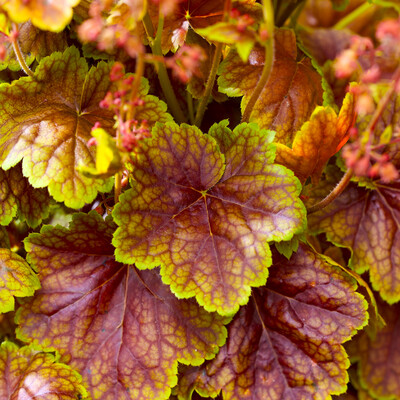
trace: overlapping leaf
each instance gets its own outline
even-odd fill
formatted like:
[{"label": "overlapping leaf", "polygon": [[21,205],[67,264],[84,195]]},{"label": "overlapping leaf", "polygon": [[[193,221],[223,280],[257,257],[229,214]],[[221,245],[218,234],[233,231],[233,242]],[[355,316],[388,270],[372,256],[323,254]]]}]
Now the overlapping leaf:
[{"label": "overlapping leaf", "polygon": [[358,361],[358,375],[361,387],[368,391],[372,398],[394,400],[400,398],[400,382],[398,378],[400,375],[400,304],[390,306],[384,302],[380,302],[379,309],[383,316],[386,322],[386,326],[372,340],[366,332],[361,333],[351,344],[350,355],[356,361]]},{"label": "overlapping leaf", "polygon": [[31,347],[26,346],[21,348],[11,342],[6,342],[1,343],[0,352],[0,398],[3,400],[29,399],[46,400],[54,399],[61,400],[75,400],[87,394],[86,390],[81,384],[81,377],[72,369],[67,365],[59,363],[56,357],[52,354],[40,352]]},{"label": "overlapping leaf", "polygon": [[176,383],[177,361],[196,366],[213,357],[226,338],[225,319],[217,314],[208,313],[192,300],[178,300],[161,281],[156,271],[137,271],[134,266],[122,265],[114,260],[111,239],[115,227],[110,218],[105,222],[97,213],[76,214],[69,228],[45,226],[39,234],[33,234],[25,241],[30,260],[38,271],[43,286],[32,301],[19,308],[17,316],[19,337],[46,348],[56,349],[66,362],[81,373],[93,400],[140,400],[167,399],[171,389]]},{"label": "overlapping leaf", "polygon": [[[65,33],[56,33],[40,30],[33,25],[31,21],[19,25],[18,41],[22,52],[25,56],[26,54],[25,61],[29,66],[35,59],[39,60],[47,56],[56,51],[63,51],[67,46],[67,38]],[[0,62],[0,69],[8,68],[14,71],[19,71],[21,67],[16,57],[11,43],[5,43],[6,53],[4,61]]]},{"label": "overlapping leaf", "polygon": [[0,248],[10,248],[10,242],[8,233],[6,229],[2,226],[0,226]]},{"label": "overlapping leaf", "polygon": [[299,132],[295,136],[291,148],[278,142],[276,162],[280,163],[293,170],[303,184],[310,175],[314,184],[318,181],[326,162],[338,151],[348,139],[349,135],[348,131],[355,119],[354,100],[353,95],[349,93],[344,100],[342,107],[338,116],[334,110],[330,107],[317,107],[311,116],[310,120],[303,124]]},{"label": "overlapping leaf", "polygon": [[115,233],[116,259],[126,263],[134,263],[140,269],[150,268],[160,265],[163,279],[178,297],[194,297],[209,311],[217,311],[222,314],[231,314],[248,301],[251,286],[260,286],[265,283],[268,273],[267,268],[271,263],[268,241],[288,240],[296,233],[304,230],[304,207],[298,197],[300,186],[298,181],[288,169],[273,163],[275,148],[271,143],[273,136],[271,132],[259,130],[255,124],[241,124],[232,132],[227,127],[227,120],[211,128],[209,135],[204,135],[196,128],[185,125],[178,126],[174,124],[157,125],[152,133],[152,138],[142,144],[133,172],[134,186],[123,194],[113,213],[114,219],[120,227]]},{"label": "overlapping leaf", "polygon": [[[304,57],[298,62],[297,57],[296,39],[293,31],[286,29],[275,30],[275,51],[273,68],[269,79],[253,109],[250,120],[255,122],[262,128],[272,129],[277,132],[275,140],[284,144],[291,144],[294,134],[309,117],[316,106],[322,104],[322,96],[321,77],[313,68],[309,59]],[[250,54],[248,63],[243,63],[236,51],[231,51],[226,58],[220,65],[218,82],[220,91],[230,96],[243,96],[242,103],[242,111],[247,103],[261,75],[264,63],[265,48],[257,45]]]},{"label": "overlapping leaf", "polygon": [[179,398],[183,400],[189,391],[195,389],[203,396],[215,396],[221,389],[225,399],[236,400],[272,400],[291,399],[296,400],[327,399],[329,394],[338,394],[345,391],[348,378],[346,370],[350,364],[341,344],[352,336],[357,330],[366,324],[367,316],[366,310],[367,304],[360,294],[356,293],[356,283],[338,268],[329,264],[305,245],[300,243],[299,250],[292,257],[290,261],[280,255],[275,258],[266,287],[253,290],[252,302],[242,307],[229,326],[227,343],[223,346],[215,359],[198,368],[191,368],[180,381]]},{"label": "overlapping leaf", "polygon": [[33,295],[34,291],[40,288],[40,284],[38,278],[24,259],[10,250],[5,248],[0,248],[0,313],[4,313],[14,309],[14,296],[22,297],[31,296]]},{"label": "overlapping leaf", "polygon": [[389,185],[377,182],[374,190],[368,190],[351,185],[337,200],[323,210],[309,216],[310,229],[315,232],[326,232],[328,240],[337,245],[347,247],[352,250],[352,256],[349,265],[359,274],[369,270],[372,287],[379,292],[384,299],[390,303],[400,301],[400,233],[399,229],[400,223],[400,182],[396,182]]},{"label": "overlapping leaf", "polygon": [[55,1],[37,0],[31,0],[27,1],[23,0],[9,0],[2,3],[2,7],[6,10],[13,21],[19,23],[31,20],[35,26],[41,29],[56,32],[62,31],[71,20],[73,13],[72,8],[78,4],[80,0],[59,0]]},{"label": "overlapping leaf", "polygon": [[[68,207],[78,208],[93,200],[99,191],[109,190],[111,182],[100,179],[91,179],[78,172],[75,168],[81,164],[94,168],[95,149],[87,147],[87,142],[91,137],[90,132],[95,122],[99,122],[103,128],[112,134],[114,125],[113,112],[99,107],[99,103],[108,91],[113,89],[109,76],[110,66],[103,62],[89,70],[86,61],[79,57],[79,51],[72,47],[62,53],[55,53],[44,59],[36,69],[34,78],[21,78],[10,85],[4,84],[0,86],[0,162],[5,170],[23,160],[23,172],[33,187],[48,187],[50,194],[58,201],[64,201]],[[146,119],[151,123],[158,119],[162,121],[169,120],[165,104],[152,96],[144,96],[144,104],[138,108],[136,115],[137,119]],[[148,83],[142,82],[141,93],[147,92]]]},{"label": "overlapping leaf", "polygon": [[26,221],[28,225],[34,228],[40,224],[42,220],[46,218],[49,214],[49,207],[51,199],[46,189],[36,189],[31,186],[26,178],[22,174],[22,169],[20,164],[7,171],[0,170],[0,225],[8,225],[17,214],[21,221]]}]

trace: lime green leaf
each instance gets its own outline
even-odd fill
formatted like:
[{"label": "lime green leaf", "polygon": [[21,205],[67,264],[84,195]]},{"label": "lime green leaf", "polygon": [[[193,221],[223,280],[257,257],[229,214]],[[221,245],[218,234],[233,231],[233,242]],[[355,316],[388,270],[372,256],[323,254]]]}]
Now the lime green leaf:
[{"label": "lime green leaf", "polygon": [[1,344],[0,351],[0,382],[0,398],[3,400],[26,399],[51,400],[49,399],[70,400],[75,400],[87,394],[86,390],[81,384],[81,378],[73,369],[66,365],[59,363],[57,357],[48,353],[39,352],[35,349],[27,346],[20,348],[14,343],[6,341]]},{"label": "lime green leaf", "polygon": [[310,229],[315,232],[326,232],[328,240],[337,245],[349,248],[353,253],[349,264],[357,273],[361,274],[369,270],[372,286],[387,302],[392,303],[400,301],[400,256],[398,250],[400,243],[400,203],[398,193],[400,186],[398,181],[389,186],[379,182],[375,183],[375,190],[368,190],[351,185],[336,200],[323,210],[309,216]]},{"label": "lime green leaf", "polygon": [[103,128],[95,128],[91,133],[96,140],[96,163],[95,167],[88,167],[84,165],[78,165],[77,170],[87,177],[108,177],[113,175],[120,170],[122,166],[121,155],[116,145],[115,139],[108,134]]},{"label": "lime green leaf", "polygon": [[8,0],[1,6],[7,11],[10,18],[15,22],[19,23],[31,20],[35,26],[41,29],[56,32],[62,31],[71,20],[73,13],[72,7],[76,6],[80,0],[59,0],[55,1],[35,0]]},{"label": "lime green leaf", "polygon": [[330,394],[339,394],[345,391],[348,378],[346,371],[350,364],[342,344],[355,334],[367,321],[366,303],[362,296],[356,292],[356,282],[337,267],[331,265],[304,244],[300,244],[298,252],[293,255],[290,261],[281,256],[275,255],[266,287],[254,289],[251,301],[237,313],[228,328],[228,339],[215,359],[197,368],[190,368],[186,375],[180,380],[179,399],[185,399],[188,392],[193,388],[203,396],[216,396],[222,389],[223,399],[238,400],[266,399],[270,400],[299,399],[305,400],[328,399]]},{"label": "lime green leaf", "polygon": [[176,386],[177,362],[199,366],[205,359],[212,359],[226,340],[226,329],[223,325],[230,320],[215,314],[208,313],[193,300],[179,300],[169,290],[156,271],[139,271],[133,266],[125,265],[115,262],[111,240],[115,225],[110,217],[104,221],[100,215],[93,211],[88,214],[75,214],[69,228],[44,226],[39,234],[31,234],[25,242],[29,259],[38,271],[43,286],[32,301],[21,306],[17,311],[18,337],[30,341],[42,348],[57,350],[61,355],[61,360],[67,362],[81,373],[85,384],[94,400],[118,399],[133,400],[168,399],[171,387]]},{"label": "lime green leaf", "polygon": [[94,150],[88,148],[87,144],[92,126],[98,121],[104,129],[113,132],[113,111],[104,110],[99,107],[99,103],[111,87],[109,76],[110,66],[102,62],[89,70],[86,61],[79,57],[79,51],[73,47],[68,49],[62,54],[57,52],[44,59],[36,69],[34,78],[26,77],[14,82],[10,85],[6,84],[0,85],[0,159],[3,169],[8,169],[23,159],[23,172],[33,187],[48,187],[50,194],[58,201],[64,201],[67,206],[77,208],[94,199],[99,190],[108,190],[111,186],[103,180],[96,180],[85,177],[76,171],[76,166],[82,163],[86,165],[94,165]]},{"label": "lime green leaf", "polygon": [[282,242],[277,242],[275,243],[275,247],[279,253],[283,255],[288,259],[290,259],[293,253],[297,251],[299,246],[299,240],[298,236],[294,236],[291,240]]},{"label": "lime green leaf", "polygon": [[[36,58],[38,61],[56,51],[63,51],[67,46],[67,37],[65,33],[55,33],[41,30],[32,25],[32,21],[28,21],[19,25],[18,41],[22,52],[25,56],[26,54],[25,61],[29,66]],[[5,45],[6,51],[5,60],[0,63],[0,70],[8,68],[14,71],[20,71],[21,67],[16,57],[11,43],[6,42]]]},{"label": "lime green leaf", "polygon": [[3,313],[10,311],[14,309],[14,300],[13,296],[24,297],[33,295],[34,291],[40,288],[40,284],[38,278],[23,258],[8,249],[0,248],[0,312]]},{"label": "lime green leaf", "polygon": [[332,5],[334,10],[341,11],[345,10],[348,7],[349,3],[350,0],[331,0]]},{"label": "lime green leaf", "polygon": [[298,181],[288,169],[273,163],[276,148],[271,143],[274,133],[259,130],[255,124],[241,124],[232,133],[227,127],[227,120],[211,128],[210,135],[204,135],[195,127],[171,124],[158,125],[153,129],[152,138],[143,143],[135,163],[133,188],[125,192],[114,209],[113,215],[119,227],[114,238],[117,260],[126,263],[134,263],[140,269],[152,268],[161,264],[161,274],[165,283],[169,284],[173,292],[180,298],[194,297],[209,311],[217,311],[224,315],[234,313],[243,304],[247,303],[251,287],[265,284],[271,259],[268,241],[289,240],[294,234],[302,231],[305,225],[303,204],[298,197],[300,186]]},{"label": "lime green leaf", "polygon": [[26,221],[29,226],[34,228],[40,224],[42,220],[46,218],[49,214],[49,208],[51,199],[46,189],[36,189],[31,186],[26,178],[22,174],[22,169],[20,164],[7,171],[0,170],[0,224],[5,225],[9,224],[13,218],[17,215],[21,221]]},{"label": "lime green leaf", "polygon": [[[254,121],[262,128],[275,130],[277,132],[275,140],[284,144],[290,144],[295,133],[310,116],[317,105],[322,104],[322,96],[321,77],[312,67],[309,59],[304,57],[297,61],[297,55],[296,38],[292,30],[286,29],[277,29],[274,36],[275,46],[274,62],[269,81],[262,91],[250,117],[250,121]],[[220,91],[230,96],[243,96],[241,106],[243,110],[256,86],[263,70],[265,49],[257,44],[251,52],[247,63],[243,62],[235,50],[231,51],[220,65],[218,83]]]},{"label": "lime green leaf", "polygon": [[237,25],[232,22],[220,22],[202,29],[197,29],[197,33],[210,41],[220,42],[231,45],[235,45],[237,51],[243,62],[247,62],[249,54],[257,40],[256,33],[255,31],[250,29],[240,30]]}]

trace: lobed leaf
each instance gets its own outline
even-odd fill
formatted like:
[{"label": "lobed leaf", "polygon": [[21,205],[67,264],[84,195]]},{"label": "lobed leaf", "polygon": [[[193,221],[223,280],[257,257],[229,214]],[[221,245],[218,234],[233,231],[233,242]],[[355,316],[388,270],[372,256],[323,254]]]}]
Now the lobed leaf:
[{"label": "lobed leaf", "polygon": [[[28,65],[32,64],[34,60],[38,61],[56,51],[64,51],[67,46],[67,37],[64,32],[58,33],[43,31],[34,26],[30,20],[19,25],[18,30],[18,41],[22,54],[26,55],[25,61]],[[16,57],[11,43],[7,42],[5,44],[6,53],[4,61],[0,62],[0,70],[8,68],[14,71],[20,71],[21,67]]]},{"label": "lobed leaf", "polygon": [[[317,105],[322,104],[322,94],[321,77],[312,67],[309,59],[304,57],[297,61],[297,55],[296,38],[292,30],[286,29],[276,29],[274,37],[275,48],[274,63],[268,82],[262,91],[258,100],[255,105],[249,120],[255,122],[262,128],[271,129],[277,131],[275,141],[285,144],[290,144],[295,133],[309,117]],[[241,106],[243,110],[256,86],[263,70],[265,51],[263,47],[256,45],[250,53],[248,63],[243,62],[236,51],[232,50],[220,65],[218,83],[220,91],[230,96],[243,96]]]},{"label": "lobed leaf", "polygon": [[31,186],[28,181],[23,175],[20,163],[7,171],[0,169],[0,225],[8,225],[14,217],[18,214],[20,221],[26,221],[29,226],[33,228],[37,227],[43,219],[47,218],[49,214],[49,208],[51,199],[46,189],[36,189]]},{"label": "lobed leaf", "polygon": [[353,253],[349,264],[357,273],[361,274],[369,270],[372,287],[379,292],[383,299],[391,304],[400,300],[400,257],[398,249],[400,245],[400,214],[399,181],[388,185],[379,182],[375,183],[375,190],[368,190],[351,185],[343,194],[330,205],[321,211],[310,215],[308,221],[313,232],[326,232],[328,240],[337,245],[350,248]]},{"label": "lobed leaf", "polygon": [[0,313],[5,313],[14,309],[14,296],[23,297],[32,296],[35,290],[40,289],[40,283],[36,275],[24,259],[7,248],[0,248]]},{"label": "lobed leaf", "polygon": [[253,124],[240,124],[232,133],[227,126],[227,120],[211,127],[209,135],[204,135],[195,127],[170,123],[155,126],[151,139],[143,142],[135,163],[133,187],[122,195],[113,212],[113,216],[119,227],[115,233],[113,242],[116,247],[116,260],[126,263],[134,263],[139,269],[146,269],[161,265],[161,273],[163,280],[179,298],[195,297],[206,310],[226,315],[236,312],[240,305],[247,303],[251,287],[265,284],[271,259],[268,241],[289,240],[294,234],[304,230],[304,207],[298,196],[301,188],[297,180],[289,170],[273,163],[274,156],[273,133],[260,130]]},{"label": "lobed leaf", "polygon": [[378,332],[375,338],[371,338],[366,332],[362,332],[351,344],[351,349],[349,353],[355,361],[358,361],[358,375],[360,382],[361,389],[364,389],[371,398],[394,400],[400,398],[400,383],[398,378],[400,374],[400,326],[399,322],[400,312],[400,304],[390,306],[382,301],[379,304],[379,309],[383,316],[386,322],[386,326]]},{"label": "lobed leaf", "polygon": [[73,12],[72,8],[78,4],[81,0],[59,0],[55,1],[39,0],[8,0],[1,5],[7,12],[10,18],[15,22],[19,23],[31,20],[33,25],[43,30],[49,30],[55,32],[61,32],[72,19]]},{"label": "lobed leaf", "polygon": [[81,384],[81,377],[72,369],[67,365],[59,363],[57,358],[53,354],[38,352],[35,348],[27,346],[20,348],[12,342],[6,341],[1,344],[0,349],[0,398],[3,400],[29,399],[42,400],[75,400],[86,395],[86,391]]},{"label": "lobed leaf", "polygon": [[58,350],[63,360],[80,372],[93,400],[139,400],[168,399],[171,387],[176,385],[177,361],[198,366],[206,359],[212,358],[226,339],[226,329],[223,325],[229,321],[217,314],[209,314],[192,300],[178,300],[161,281],[155,270],[138,272],[134,266],[124,265],[114,261],[111,239],[115,226],[110,218],[105,221],[95,211],[88,214],[75,214],[69,228],[44,226],[39,234],[31,234],[25,242],[29,258],[38,271],[43,287],[32,300],[19,308],[16,319],[19,326],[17,333],[21,339],[30,341],[44,349]]},{"label": "lobed leaf", "polygon": [[350,365],[342,344],[367,322],[366,302],[361,295],[357,293],[355,281],[336,267],[328,263],[304,244],[300,244],[298,250],[289,261],[284,257],[276,255],[266,287],[254,289],[252,299],[248,305],[241,308],[228,327],[228,340],[215,359],[198,368],[190,368],[181,380],[178,390],[179,399],[184,399],[189,391],[195,389],[200,395],[214,397],[222,390],[224,400],[279,400],[283,399],[304,400],[328,399],[330,394],[339,394],[345,391],[348,378],[346,370]]},{"label": "lobed leaf", "polygon": [[313,183],[317,183],[324,167],[327,161],[345,144],[349,137],[349,129],[353,124],[355,120],[354,96],[349,92],[343,103],[342,107],[338,116],[331,107],[317,107],[311,116],[309,121],[305,122],[295,136],[291,148],[278,142],[276,162],[277,162],[293,170],[303,184],[310,175]]},{"label": "lobed leaf", "polygon": [[[58,201],[64,201],[68,207],[78,208],[93,200],[99,191],[110,191],[112,181],[87,177],[76,169],[80,165],[95,168],[95,149],[87,147],[87,142],[91,137],[91,129],[97,121],[109,134],[114,134],[114,115],[112,111],[100,108],[99,103],[108,91],[115,89],[109,78],[110,65],[102,62],[89,70],[86,61],[80,57],[77,49],[71,46],[63,54],[55,53],[44,59],[36,69],[34,78],[26,77],[14,82],[10,85],[6,84],[0,85],[0,161],[2,168],[7,170],[23,159],[23,174],[28,178],[31,185],[36,188],[48,186],[49,193]],[[171,116],[166,112],[166,105],[154,96],[147,95],[149,84],[143,79],[140,90],[144,104],[137,107],[136,118],[140,120],[147,119],[150,125],[159,120],[163,122],[170,120]]]}]

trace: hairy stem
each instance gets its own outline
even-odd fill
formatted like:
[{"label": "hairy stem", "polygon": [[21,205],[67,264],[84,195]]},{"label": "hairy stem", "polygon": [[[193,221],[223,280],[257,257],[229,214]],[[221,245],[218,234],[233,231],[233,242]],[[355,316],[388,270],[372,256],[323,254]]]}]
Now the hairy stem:
[{"label": "hairy stem", "polygon": [[340,30],[345,28],[350,24],[357,19],[363,14],[369,10],[373,7],[375,8],[375,6],[369,2],[365,2],[357,8],[348,14],[333,26],[333,29]]},{"label": "hairy stem", "polygon": [[[159,62],[157,66],[157,72],[159,81],[168,106],[176,121],[178,123],[186,122],[186,119],[179,104],[174,91],[170,80],[167,71],[165,64],[163,62]],[[150,44],[152,51],[153,55],[163,57],[162,51],[161,42],[162,33],[164,25],[164,17],[160,12],[156,36],[154,40],[150,37]],[[145,17],[143,20],[146,32],[150,33],[154,30],[151,21],[150,17]]]},{"label": "hairy stem", "polygon": [[[221,56],[222,55],[223,43],[217,43],[215,51],[213,57],[211,69],[208,77],[204,94],[197,109],[195,121],[195,126],[200,126],[206,109],[208,104],[209,99],[213,88],[219,64],[220,64]],[[232,4],[231,0],[225,0],[224,7],[223,21],[227,21],[231,10]]]},{"label": "hairy stem", "polygon": [[263,0],[263,13],[264,15],[265,27],[269,36],[266,42],[265,47],[265,61],[261,76],[246,106],[242,116],[242,122],[249,122],[250,116],[255,104],[268,81],[272,70],[274,57],[274,44],[273,40],[274,24],[274,20],[273,9],[271,4],[271,0]]},{"label": "hairy stem", "polygon": [[203,96],[197,109],[195,121],[194,122],[196,126],[200,126],[206,109],[208,104],[209,99],[215,80],[222,53],[223,43],[217,43],[212,62],[212,66],[210,72],[206,85],[205,91]]},{"label": "hairy stem", "polygon": [[[11,42],[13,47],[14,52],[19,63],[23,71],[29,76],[33,78],[34,77],[34,73],[33,72],[26,63],[23,55],[21,51],[17,36],[15,36]],[[14,24],[14,30],[17,32],[18,27]]]},{"label": "hairy stem", "polygon": [[314,205],[307,209],[308,214],[310,214],[323,209],[331,203],[342,193],[349,183],[353,175],[353,171],[352,169],[348,169],[336,186],[323,200]]}]

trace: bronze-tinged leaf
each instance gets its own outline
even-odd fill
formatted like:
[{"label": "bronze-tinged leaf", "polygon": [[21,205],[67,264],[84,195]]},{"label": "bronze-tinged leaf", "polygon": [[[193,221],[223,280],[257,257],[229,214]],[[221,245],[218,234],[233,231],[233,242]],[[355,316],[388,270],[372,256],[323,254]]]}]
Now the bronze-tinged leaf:
[{"label": "bronze-tinged leaf", "polygon": [[383,299],[391,304],[400,300],[400,233],[399,229],[400,223],[400,180],[388,185],[379,182],[375,182],[375,190],[367,190],[363,188],[359,188],[352,184],[331,204],[323,210],[310,215],[308,220],[310,229],[315,233],[326,232],[328,240],[337,245],[347,247],[353,252],[349,265],[359,274],[369,270],[372,287],[379,292]]},{"label": "bronze-tinged leaf", "polygon": [[0,399],[5,400],[77,400],[75,399],[86,397],[87,393],[85,389],[81,384],[81,376],[69,366],[58,362],[58,357],[48,353],[38,352],[35,348],[27,346],[20,348],[12,342],[6,341],[1,344],[0,349]]},{"label": "bronze-tinged leaf", "polygon": [[[269,81],[262,91],[258,100],[255,105],[249,120],[255,122],[262,128],[275,130],[277,132],[275,140],[280,143],[290,145],[295,134],[304,122],[308,120],[315,107],[322,104],[322,97],[323,93],[320,76],[313,68],[310,61],[306,56],[297,61],[296,37],[291,29],[276,29],[274,37],[275,49],[274,62]],[[256,45],[250,54],[248,63],[244,63],[235,50],[231,50],[226,58],[220,65],[218,82],[220,91],[230,96],[243,96],[241,107],[244,109],[261,75],[264,63],[265,49]]]},{"label": "bronze-tinged leaf", "polygon": [[300,244],[299,249],[289,261],[281,256],[274,257],[274,261],[266,287],[254,289],[251,301],[239,310],[228,328],[228,339],[215,359],[198,368],[190,368],[180,381],[178,391],[181,399],[186,398],[187,393],[194,389],[202,395],[215,396],[221,389],[225,400],[280,400],[284,399],[303,400],[328,399],[330,394],[339,394],[345,391],[348,378],[346,370],[349,366],[349,361],[345,351],[341,344],[355,334],[367,321],[366,303],[362,296],[356,292],[356,282],[338,268],[329,264],[304,244]]},{"label": "bronze-tinged leaf", "polygon": [[[58,33],[43,31],[34,26],[31,21],[28,21],[19,25],[18,41],[20,46],[21,51],[25,56],[26,54],[25,61],[29,66],[35,59],[38,61],[56,51],[64,51],[67,46],[67,36],[65,32]],[[5,43],[6,53],[4,61],[0,62],[0,70],[8,68],[14,71],[20,71],[21,67],[16,57],[11,43]]]},{"label": "bronze-tinged leaf", "polygon": [[48,193],[47,189],[35,189],[29,184],[28,179],[23,176],[21,164],[19,164],[7,171],[0,169],[0,225],[8,225],[14,217],[18,216],[21,221],[26,221],[29,226],[33,228],[37,227],[43,219],[47,218],[49,214],[49,209],[51,198]]},{"label": "bronze-tinged leaf", "polygon": [[109,77],[110,65],[102,62],[89,70],[85,59],[81,58],[77,49],[71,46],[63,53],[56,52],[44,59],[36,69],[34,77],[21,78],[11,84],[1,84],[0,89],[0,161],[2,168],[7,170],[23,159],[23,174],[28,178],[31,185],[37,188],[48,186],[49,192],[57,201],[64,201],[68,207],[78,208],[93,200],[99,191],[110,190],[110,181],[90,179],[77,172],[76,168],[79,164],[94,165],[94,150],[87,147],[87,142],[91,137],[90,132],[95,122],[99,122],[103,128],[112,133],[114,122],[112,111],[101,109],[99,103],[108,91],[113,89]]},{"label": "bronze-tinged leaf", "polygon": [[[224,0],[184,0],[178,2],[175,10],[170,14],[165,16],[164,24],[164,28],[162,33],[161,44],[163,52],[166,53],[174,47],[172,39],[175,31],[179,29],[187,32],[189,26],[195,30],[208,27],[222,21],[224,6]],[[260,5],[254,0],[232,0],[232,7],[237,9],[242,13],[250,14],[255,20],[259,20],[262,14]],[[157,2],[150,1],[148,4],[148,11],[155,27],[158,26],[159,7]]]},{"label": "bronze-tinged leaf", "polygon": [[209,135],[204,135],[195,127],[170,123],[157,125],[152,131],[152,138],[142,143],[133,172],[133,187],[122,195],[112,214],[119,227],[112,240],[116,248],[116,259],[125,263],[134,263],[140,269],[152,268],[160,265],[163,282],[169,284],[173,292],[180,298],[194,297],[209,311],[217,311],[223,315],[229,315],[237,311],[240,305],[248,303],[251,287],[265,284],[271,259],[268,241],[288,240],[295,234],[303,231],[305,222],[303,204],[298,197],[300,189],[299,182],[287,168],[273,163],[275,152],[272,132],[260,130],[255,124],[241,124],[232,132],[227,126],[227,120],[211,127]]},{"label": "bronze-tinged leaf", "polygon": [[379,331],[374,339],[371,339],[367,332],[363,332],[355,338],[356,342],[356,347],[353,342],[350,353],[351,357],[358,361],[358,376],[360,385],[366,391],[365,398],[369,395],[371,399],[387,399],[394,400],[400,398],[400,304],[390,305],[382,301],[379,304],[379,309],[386,323],[385,327]]},{"label": "bronze-tinged leaf", "polygon": [[344,100],[339,116],[331,107],[317,107],[311,116],[309,121],[305,122],[295,136],[291,148],[278,142],[276,162],[277,162],[293,170],[303,184],[310,175],[313,183],[317,183],[324,167],[327,161],[342,147],[349,137],[349,129],[353,124],[355,120],[354,97],[349,92]]},{"label": "bronze-tinged leaf", "polygon": [[208,313],[193,300],[178,300],[163,283],[157,271],[138,271],[134,266],[124,265],[115,261],[111,244],[112,231],[116,228],[110,217],[105,221],[95,211],[88,214],[75,214],[69,228],[44,226],[39,234],[31,234],[25,242],[29,259],[37,270],[43,287],[32,300],[19,308],[16,319],[19,326],[16,333],[20,339],[29,341],[40,348],[58,350],[62,360],[81,373],[84,383],[94,400],[139,400],[168,399],[172,387],[176,385],[177,362],[199,366],[205,359],[213,358],[225,341],[227,332],[224,325],[230,320],[215,314]]}]

